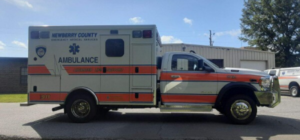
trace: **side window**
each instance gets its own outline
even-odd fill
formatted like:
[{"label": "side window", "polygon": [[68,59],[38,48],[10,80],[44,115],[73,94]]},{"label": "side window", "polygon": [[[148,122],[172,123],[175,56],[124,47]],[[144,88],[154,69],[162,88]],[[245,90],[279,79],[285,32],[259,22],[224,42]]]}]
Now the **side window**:
[{"label": "side window", "polygon": [[173,55],[172,60],[172,62],[171,67],[173,71],[199,71],[198,63],[198,59],[195,57],[187,55]]},{"label": "side window", "polygon": [[106,39],[105,48],[105,52],[108,57],[122,57],[124,54],[124,41],[121,39],[108,39],[107,41]]}]

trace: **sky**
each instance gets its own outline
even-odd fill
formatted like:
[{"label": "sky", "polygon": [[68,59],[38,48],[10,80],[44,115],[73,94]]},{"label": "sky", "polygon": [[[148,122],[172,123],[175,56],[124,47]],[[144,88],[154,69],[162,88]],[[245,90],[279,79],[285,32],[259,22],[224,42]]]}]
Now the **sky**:
[{"label": "sky", "polygon": [[46,25],[50,26],[57,25],[61,25],[65,26],[72,25],[143,25],[156,24],[163,43],[181,43],[203,45],[209,45],[209,29],[213,34],[213,46],[218,46],[233,47],[237,48],[247,46],[247,42],[243,42],[238,39],[241,35],[240,24],[240,19],[242,16],[243,0],[152,0],[0,0],[0,57],[28,57],[28,27],[36,25]]}]

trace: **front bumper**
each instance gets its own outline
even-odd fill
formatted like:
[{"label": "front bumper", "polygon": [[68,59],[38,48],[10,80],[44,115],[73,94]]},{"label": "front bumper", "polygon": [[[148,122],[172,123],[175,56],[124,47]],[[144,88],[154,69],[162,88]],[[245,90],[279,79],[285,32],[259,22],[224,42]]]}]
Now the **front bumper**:
[{"label": "front bumper", "polygon": [[260,106],[265,106],[273,108],[274,107],[278,105],[281,101],[280,89],[279,84],[278,77],[273,77],[270,85],[270,90],[268,91],[256,91],[255,94],[258,100]]}]

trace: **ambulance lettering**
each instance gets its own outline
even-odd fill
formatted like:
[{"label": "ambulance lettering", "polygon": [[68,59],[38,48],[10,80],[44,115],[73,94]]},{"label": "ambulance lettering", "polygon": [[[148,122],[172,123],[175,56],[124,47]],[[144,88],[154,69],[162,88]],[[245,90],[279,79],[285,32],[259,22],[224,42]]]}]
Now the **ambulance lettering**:
[{"label": "ambulance lettering", "polygon": [[80,57],[82,58],[78,57],[59,57],[58,63],[98,63],[98,57]]}]

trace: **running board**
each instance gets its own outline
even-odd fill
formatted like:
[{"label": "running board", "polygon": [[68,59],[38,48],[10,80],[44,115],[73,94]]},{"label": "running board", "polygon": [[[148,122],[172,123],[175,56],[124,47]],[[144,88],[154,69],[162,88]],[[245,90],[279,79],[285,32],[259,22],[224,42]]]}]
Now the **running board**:
[{"label": "running board", "polygon": [[205,104],[201,105],[161,105],[160,108],[160,112],[207,112],[212,111],[212,105],[208,104]]}]

